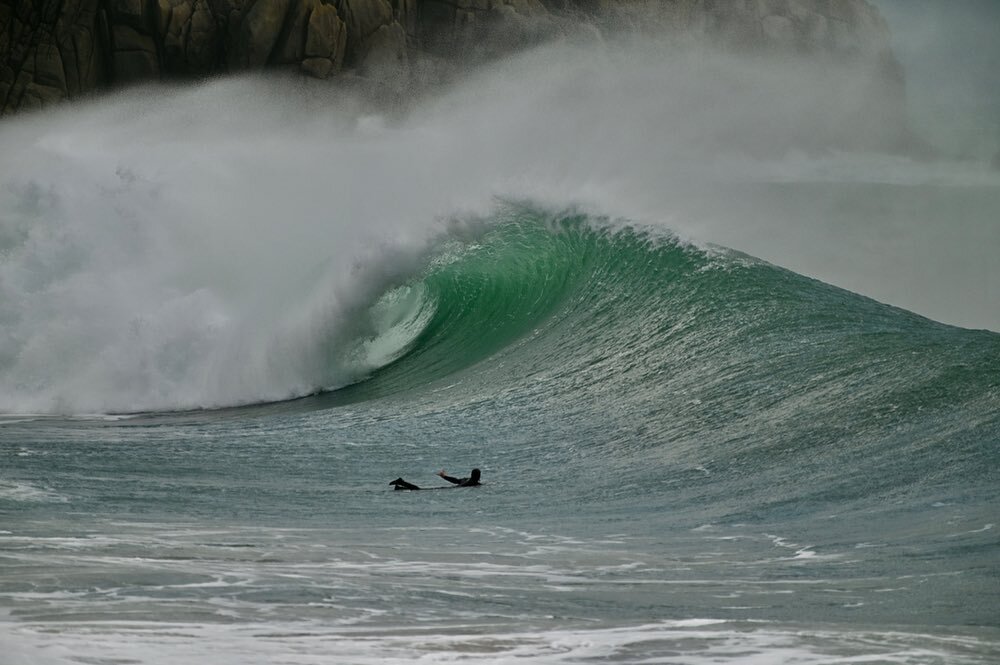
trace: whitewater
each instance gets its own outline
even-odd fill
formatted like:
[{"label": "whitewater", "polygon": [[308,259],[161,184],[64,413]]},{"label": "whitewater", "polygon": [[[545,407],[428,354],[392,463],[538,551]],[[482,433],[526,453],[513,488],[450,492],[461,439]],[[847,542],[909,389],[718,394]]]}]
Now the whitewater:
[{"label": "whitewater", "polygon": [[[180,88],[150,87],[3,122],[0,133],[0,664],[139,663],[653,662],[658,663],[992,663],[1000,659],[997,508],[1000,429],[1000,174],[983,164],[881,154],[852,141],[852,113],[869,89],[834,65],[668,49],[638,41],[585,49],[569,41],[510,57],[401,106],[385,108],[340,87],[252,75]],[[456,476],[481,467],[484,486],[445,492],[393,492],[387,483],[398,476],[431,487],[441,466]]]}]

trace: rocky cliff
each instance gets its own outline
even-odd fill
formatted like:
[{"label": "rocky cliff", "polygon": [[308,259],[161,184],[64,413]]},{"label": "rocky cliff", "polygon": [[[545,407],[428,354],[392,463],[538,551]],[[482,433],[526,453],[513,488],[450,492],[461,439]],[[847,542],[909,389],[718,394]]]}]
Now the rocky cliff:
[{"label": "rocky cliff", "polygon": [[866,0],[0,0],[0,114],[35,108],[95,91],[142,81],[196,78],[264,67],[295,69],[315,78],[329,78],[347,69],[363,77],[411,81],[424,64],[481,61],[510,50],[588,27],[589,34],[620,30],[662,34],[669,39],[706,39],[727,48],[828,54],[867,63],[884,85],[902,87],[901,76],[889,49],[887,24]]}]

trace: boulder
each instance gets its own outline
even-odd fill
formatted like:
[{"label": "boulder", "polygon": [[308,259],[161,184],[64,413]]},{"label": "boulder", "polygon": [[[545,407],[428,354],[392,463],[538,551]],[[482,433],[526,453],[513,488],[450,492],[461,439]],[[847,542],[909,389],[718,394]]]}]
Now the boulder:
[{"label": "boulder", "polygon": [[346,57],[349,62],[353,63],[363,58],[368,49],[367,43],[370,37],[381,28],[390,24],[394,20],[392,7],[387,0],[342,0],[343,18],[346,25],[347,38],[346,51]]},{"label": "boulder", "polygon": [[131,83],[158,79],[160,72],[159,62],[156,48],[152,37],[140,33],[134,28],[128,25],[119,24],[114,26],[112,34],[113,44],[113,74],[117,83]]},{"label": "boulder", "polygon": [[323,79],[340,70],[343,63],[347,41],[347,32],[345,24],[340,18],[334,5],[318,5],[310,13],[306,27],[304,43],[302,49],[304,56],[301,62],[302,71],[313,77]]},{"label": "boulder", "polygon": [[63,61],[59,49],[53,44],[40,44],[35,51],[34,60],[34,82],[40,86],[61,91],[57,98],[64,98],[67,85]]},{"label": "boulder", "polygon": [[365,76],[396,89],[402,89],[408,79],[408,63],[405,32],[400,24],[394,22],[378,29],[368,40],[367,45],[368,49],[359,67],[359,73]]},{"label": "boulder", "polygon": [[282,28],[292,0],[267,0],[254,3],[240,21],[233,60],[229,64],[236,68],[260,68],[268,63],[280,37]]},{"label": "boulder", "polygon": [[307,58],[301,62],[301,70],[310,76],[320,79],[327,79],[334,71],[334,64],[330,58]]},{"label": "boulder", "polygon": [[221,38],[220,19],[213,12],[208,0],[158,0],[158,34],[162,44],[162,57],[166,74],[172,76],[205,76],[219,68],[219,55],[222,50],[220,42]]},{"label": "boulder", "polygon": [[304,48],[304,55],[311,58],[315,57],[326,58],[338,66],[342,63],[346,47],[347,35],[346,25],[340,18],[335,7],[331,5],[321,5],[314,9],[309,17]]}]

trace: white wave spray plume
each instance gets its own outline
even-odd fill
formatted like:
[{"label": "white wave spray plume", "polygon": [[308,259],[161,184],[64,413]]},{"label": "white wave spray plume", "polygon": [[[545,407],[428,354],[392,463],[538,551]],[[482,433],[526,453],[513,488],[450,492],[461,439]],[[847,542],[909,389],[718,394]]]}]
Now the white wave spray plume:
[{"label": "white wave spray plume", "polygon": [[[410,275],[451,216],[487,212],[496,196],[524,197],[555,207],[586,206],[602,213],[667,225],[682,234],[751,251],[764,258],[934,316],[935,302],[892,294],[893,283],[910,283],[908,237],[934,256],[943,301],[973,275],[985,282],[998,276],[996,260],[981,248],[1000,245],[997,229],[985,222],[997,201],[998,177],[976,167],[913,163],[901,158],[830,150],[859,147],[872,137],[857,127],[858,110],[872,93],[870,80],[834,65],[762,59],[744,61],[704,50],[682,53],[634,43],[600,49],[565,44],[539,49],[478,72],[401,112],[379,116],[338,89],[256,77],[218,81],[182,89],[147,88],[26,118],[4,121],[0,135],[0,413],[75,413],[207,408],[289,398],[350,383],[372,369],[349,352],[372,331],[365,309],[387,288]],[[799,182],[803,180],[976,188],[979,202],[953,197],[968,213],[966,229],[944,235],[939,219],[908,219],[906,228],[877,228],[882,244],[871,245],[872,227],[843,228],[842,195],[830,194],[805,216],[772,188],[745,190],[746,184]],[[941,318],[999,328],[1000,320],[974,316],[995,293],[986,289]],[[951,281],[946,275],[956,263],[965,271]]]}]

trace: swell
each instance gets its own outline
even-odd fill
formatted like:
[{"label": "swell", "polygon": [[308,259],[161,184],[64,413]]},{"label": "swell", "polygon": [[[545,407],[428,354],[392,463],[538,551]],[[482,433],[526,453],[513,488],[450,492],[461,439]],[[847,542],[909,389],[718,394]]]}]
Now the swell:
[{"label": "swell", "polygon": [[[960,399],[998,386],[989,379],[998,367],[998,334],[950,327],[728,250],[690,245],[665,232],[574,212],[555,213],[526,204],[503,207],[480,235],[453,235],[440,245],[426,267],[390,295],[419,291],[425,323],[397,359],[346,391],[364,388],[372,398],[395,392],[425,390],[431,383],[475,367],[480,375],[499,363],[536,368],[522,376],[552,371],[555,366],[614,366],[608,379],[627,376],[638,391],[648,388],[650,372],[672,383],[684,381],[692,363],[717,369],[701,376],[701,386],[731,379],[731,388],[762,389],[750,377],[759,374],[777,384],[794,383],[798,375],[828,386],[839,381],[854,387],[878,376],[878,384],[854,394],[884,393],[871,408],[891,396],[901,406],[918,408],[947,397]],[[890,364],[895,373],[882,375],[878,370]],[[908,355],[931,362],[903,362]],[[631,374],[643,365],[645,374]]]},{"label": "swell", "polygon": [[[577,213],[554,214],[526,206],[510,206],[483,235],[449,244],[406,288],[420,288],[433,314],[398,359],[320,403],[328,406],[364,400],[378,410],[449,409],[456,418],[472,417],[470,409],[509,413],[540,423],[546,439],[565,439],[592,463],[595,479],[622,466],[642,465],[651,483],[671,485],[677,510],[706,502],[738,514],[742,504],[798,512],[879,497],[889,502],[952,493],[958,488],[988,488],[997,455],[991,444],[1000,434],[1000,335],[946,326],[734,252],[690,246],[669,235]],[[634,503],[633,491],[598,479],[588,491]],[[703,473],[730,479],[724,483],[700,483]],[[528,441],[528,451],[544,444]]]}]

